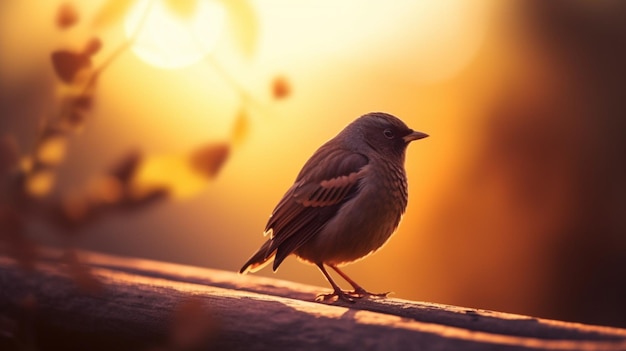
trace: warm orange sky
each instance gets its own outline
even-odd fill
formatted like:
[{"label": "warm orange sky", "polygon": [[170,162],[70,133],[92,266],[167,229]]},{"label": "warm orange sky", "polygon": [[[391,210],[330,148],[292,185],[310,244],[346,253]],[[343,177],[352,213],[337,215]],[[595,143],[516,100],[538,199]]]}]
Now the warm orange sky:
[{"label": "warm orange sky", "polygon": [[[95,111],[85,132],[72,141],[67,166],[60,170],[72,180],[61,181],[61,186],[83,182],[92,174],[101,170],[132,147],[175,160],[178,155],[209,141],[227,139],[241,101],[238,93],[224,76],[225,72],[250,94],[255,101],[251,108],[249,138],[235,149],[219,178],[199,194],[182,191],[185,199],[144,214],[145,218],[114,219],[96,230],[98,238],[105,231],[113,231],[114,240],[95,239],[86,234],[85,242],[106,242],[103,248],[231,270],[237,269],[262,239],[261,232],[274,205],[290,185],[301,166],[316,148],[361,114],[372,111],[386,111],[397,115],[413,128],[430,133],[433,137],[410,147],[407,159],[411,196],[409,208],[399,233],[380,254],[351,268],[365,285],[384,290],[390,286],[402,297],[418,297],[410,285],[398,284],[404,274],[391,268],[411,259],[395,254],[407,245],[419,245],[423,235],[418,229],[429,211],[428,207],[456,156],[453,152],[468,102],[457,97],[459,78],[477,56],[485,40],[494,6],[488,0],[471,6],[464,2],[447,0],[434,3],[426,1],[406,1],[390,6],[379,2],[362,7],[359,1],[328,2],[298,1],[273,1],[251,2],[257,24],[244,28],[255,32],[243,35],[255,38],[254,52],[246,57],[233,48],[233,38],[224,34],[209,58],[187,67],[171,70],[156,67],[130,52],[124,53],[101,78]],[[8,81],[25,77],[31,69],[45,63],[47,52],[59,47],[77,47],[81,33],[89,33],[89,25],[61,34],[55,32],[51,15],[56,10],[54,2],[34,6],[25,1],[8,5],[11,15],[4,24],[3,70],[9,72]],[[281,269],[279,277],[324,285],[317,271],[289,261]],[[94,59],[102,61],[125,37],[122,22],[100,30],[104,44],[103,54]],[[277,74],[287,77],[294,91],[285,101],[272,102],[268,87],[271,79]],[[88,14],[97,14],[98,6],[92,2],[76,4]],[[19,36],[12,35],[25,24],[32,27]],[[125,221],[133,223],[127,233]],[[177,176],[171,171],[166,177]]]}]

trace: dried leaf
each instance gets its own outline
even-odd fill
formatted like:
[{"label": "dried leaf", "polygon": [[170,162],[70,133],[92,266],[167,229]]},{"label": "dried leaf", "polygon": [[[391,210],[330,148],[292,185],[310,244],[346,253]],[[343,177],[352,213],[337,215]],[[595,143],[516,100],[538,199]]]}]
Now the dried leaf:
[{"label": "dried leaf", "polygon": [[75,132],[81,132],[84,127],[86,118],[84,113],[76,110],[72,110],[64,116],[62,120],[63,126]]},{"label": "dried leaf", "polygon": [[216,176],[228,157],[231,146],[227,143],[215,143],[196,150],[189,158],[177,155],[151,156],[145,159],[141,164],[130,182],[130,195],[133,197],[158,191],[164,192],[178,198],[185,198],[196,194],[205,188],[210,180]]},{"label": "dried leaf", "polygon": [[91,65],[80,70],[75,75],[72,83],[77,87],[72,91],[77,92],[80,88],[80,92],[88,93],[89,94],[93,94],[97,86],[98,81],[101,74],[93,70]]},{"label": "dried leaf", "polygon": [[40,137],[42,140],[44,139],[60,137],[64,137],[66,134],[66,130],[56,125],[48,123],[48,121],[44,119],[42,119],[39,128],[41,134]]},{"label": "dried leaf", "polygon": [[32,196],[37,197],[42,197],[48,194],[51,190],[55,180],[54,173],[46,170],[42,170],[28,176],[25,183],[25,188],[26,192]]},{"label": "dried leaf", "polygon": [[57,75],[64,83],[71,84],[79,72],[88,68],[91,67],[91,61],[88,54],[78,53],[67,50],[60,50],[52,53],[51,57],[54,69]]},{"label": "dried leaf", "polygon": [[77,92],[72,90],[69,91],[62,94],[65,95],[63,104],[64,108],[61,110],[64,112],[60,117],[60,129],[66,131],[80,132],[84,128],[86,119],[86,113],[90,111],[93,107],[93,103],[94,99],[90,92],[86,92],[82,90]]},{"label": "dried leaf", "polygon": [[87,187],[87,195],[90,202],[94,204],[113,204],[119,202],[123,195],[123,188],[120,180],[112,176],[104,176],[92,180]]},{"label": "dried leaf", "polygon": [[241,108],[235,120],[231,136],[232,139],[235,144],[241,144],[247,137],[249,133],[249,118],[247,110],[245,108]]},{"label": "dried leaf", "polygon": [[230,150],[230,145],[226,143],[220,143],[216,144],[211,144],[201,148],[192,153],[190,160],[190,163],[193,169],[207,177],[214,178],[218,173],[229,156]]},{"label": "dried leaf", "polygon": [[92,56],[98,53],[99,51],[102,47],[102,42],[99,38],[95,37],[92,37],[86,44],[84,49],[83,50],[83,54],[86,56]]},{"label": "dried leaf", "polygon": [[288,81],[284,76],[278,76],[273,79],[272,84],[272,95],[274,99],[278,100],[283,99],[289,96],[291,92],[291,87]]},{"label": "dried leaf", "polygon": [[177,15],[184,18],[188,18],[192,16],[197,8],[198,0],[165,0],[166,5]]},{"label": "dried leaf", "polygon": [[140,183],[133,183],[128,189],[125,200],[126,200],[126,205],[133,207],[135,207],[143,205],[164,199],[169,196],[171,191],[164,186],[160,185],[147,185]]},{"label": "dried leaf", "polygon": [[221,2],[224,6],[226,10],[228,18],[228,25],[229,33],[240,52],[246,57],[252,57],[256,49],[258,40],[259,24],[255,11],[249,0],[222,0]]},{"label": "dried leaf", "polygon": [[139,166],[143,159],[143,155],[137,151],[132,151],[127,154],[116,164],[112,167],[109,174],[116,178],[123,184],[127,184],[134,176]]},{"label": "dried leaf", "polygon": [[59,29],[66,29],[71,27],[77,23],[79,19],[78,13],[75,7],[72,3],[65,3],[60,5],[57,11],[56,20],[56,24]]},{"label": "dried leaf", "polygon": [[130,195],[134,198],[138,196],[144,196],[158,190],[166,190],[168,193],[177,198],[185,198],[196,194],[207,187],[208,181],[207,177],[201,174],[196,170],[192,168],[187,159],[181,155],[162,155],[147,157],[142,164],[130,184]]},{"label": "dried leaf", "polygon": [[38,162],[42,164],[52,166],[57,165],[64,159],[67,147],[67,139],[62,136],[49,136],[51,137],[44,138],[39,144],[37,148],[36,157]]},{"label": "dried leaf", "polygon": [[100,281],[92,274],[89,267],[81,262],[75,251],[67,251],[60,260],[67,265],[68,272],[75,283],[81,291],[91,294],[98,294],[102,292],[104,287]]},{"label": "dried leaf", "polygon": [[4,173],[17,167],[19,162],[19,155],[17,142],[15,138],[11,136],[7,135],[0,138],[0,174]]},{"label": "dried leaf", "polygon": [[126,14],[130,7],[136,0],[107,0],[102,6],[99,10],[94,17],[93,25],[98,27],[102,27],[110,25],[121,20],[124,15]]},{"label": "dried leaf", "polygon": [[93,106],[93,96],[88,94],[83,94],[78,96],[73,99],[73,103],[74,107],[78,108],[84,111],[86,111],[90,110]]}]

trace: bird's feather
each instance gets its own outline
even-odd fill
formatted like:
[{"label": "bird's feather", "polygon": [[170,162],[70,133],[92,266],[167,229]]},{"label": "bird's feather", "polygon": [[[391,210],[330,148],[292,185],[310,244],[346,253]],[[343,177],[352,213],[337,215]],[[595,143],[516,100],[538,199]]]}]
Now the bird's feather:
[{"label": "bird's feather", "polygon": [[269,261],[274,255],[274,253],[270,252],[269,247],[272,241],[268,240],[262,246],[243,266],[240,271],[240,273],[245,273],[249,271],[255,272],[263,268]]},{"label": "bird's feather", "polygon": [[357,191],[363,168],[369,161],[367,157],[362,154],[335,147],[331,148],[324,144],[307,162],[298,176],[295,183],[286,193],[273,211],[265,229],[265,233],[270,233],[270,238],[263,248],[264,254],[259,252],[244,265],[243,272],[249,266],[259,265],[275,255],[273,267],[275,271],[286,257],[317,234],[337,212],[343,203],[352,198]]},{"label": "bird's feather", "polygon": [[305,165],[294,185],[290,188],[274,211],[267,225],[266,230],[273,230],[273,245],[277,250],[273,265],[274,271],[287,256],[318,233],[330,219],[334,217],[342,204],[349,200],[356,193],[363,168],[369,161],[367,157],[361,154],[338,148],[329,148],[325,145],[317,151]]}]

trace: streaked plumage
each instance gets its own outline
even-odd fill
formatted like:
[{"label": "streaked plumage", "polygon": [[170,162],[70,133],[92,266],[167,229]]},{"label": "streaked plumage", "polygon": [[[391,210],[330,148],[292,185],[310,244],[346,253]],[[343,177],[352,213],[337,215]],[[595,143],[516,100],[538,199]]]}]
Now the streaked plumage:
[{"label": "streaked plumage", "polygon": [[[294,254],[303,260],[317,265],[333,287],[333,294],[319,296],[324,299],[333,295],[351,302],[354,297],[371,295],[339,270],[337,266],[358,260],[377,250],[386,242],[397,227],[406,207],[408,198],[404,161],[406,147],[411,141],[423,138],[428,135],[410,129],[399,119],[388,114],[379,112],[364,115],[354,121],[336,136],[318,149],[303,167],[292,186],[282,198],[272,213],[264,231],[269,238],[241,269],[241,273],[259,270],[273,259],[273,270],[277,268],[288,255]],[[324,269],[324,264],[334,269],[355,288],[354,292],[343,292]]]}]

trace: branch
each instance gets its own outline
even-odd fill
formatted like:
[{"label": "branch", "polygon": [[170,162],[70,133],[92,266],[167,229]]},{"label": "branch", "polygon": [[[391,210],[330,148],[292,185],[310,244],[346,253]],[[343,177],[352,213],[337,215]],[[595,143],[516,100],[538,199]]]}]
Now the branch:
[{"label": "branch", "polygon": [[339,303],[331,305],[313,302],[314,297],[322,288],[256,276],[243,276],[229,272],[144,260],[89,253],[87,269],[101,282],[102,290],[89,294],[80,291],[68,273],[67,266],[58,262],[58,254],[48,252],[32,272],[24,272],[11,258],[0,257],[0,320],[18,321],[26,319],[31,323],[16,323],[18,331],[12,334],[0,330],[0,347],[6,343],[27,343],[29,334],[40,348],[141,349],[152,347],[179,349],[309,349],[338,350],[342,349],[499,350],[541,349],[556,350],[585,349],[626,350],[626,330],[622,329],[554,321],[504,313],[397,299],[362,300],[350,305]]}]

